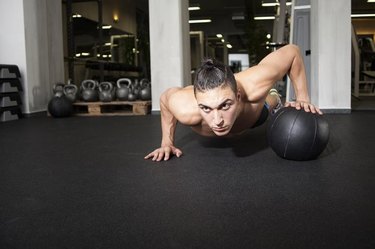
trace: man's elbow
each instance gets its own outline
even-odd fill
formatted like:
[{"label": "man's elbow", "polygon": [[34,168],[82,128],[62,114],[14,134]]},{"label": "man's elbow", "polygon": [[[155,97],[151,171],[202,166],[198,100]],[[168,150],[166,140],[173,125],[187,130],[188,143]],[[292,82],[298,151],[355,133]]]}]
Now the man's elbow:
[{"label": "man's elbow", "polygon": [[291,53],[300,55],[300,50],[299,46],[298,46],[294,44],[289,44],[284,47]]}]

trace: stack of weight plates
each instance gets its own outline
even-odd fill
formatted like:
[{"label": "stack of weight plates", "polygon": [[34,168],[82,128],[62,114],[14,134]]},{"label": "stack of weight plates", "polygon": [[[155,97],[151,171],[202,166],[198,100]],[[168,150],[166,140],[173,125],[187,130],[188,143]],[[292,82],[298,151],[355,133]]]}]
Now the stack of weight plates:
[{"label": "stack of weight plates", "polygon": [[18,67],[19,66],[13,65],[0,64],[0,121],[3,122],[12,120],[16,120],[22,117],[22,101],[20,93],[23,91],[22,86],[20,81],[21,77]]}]

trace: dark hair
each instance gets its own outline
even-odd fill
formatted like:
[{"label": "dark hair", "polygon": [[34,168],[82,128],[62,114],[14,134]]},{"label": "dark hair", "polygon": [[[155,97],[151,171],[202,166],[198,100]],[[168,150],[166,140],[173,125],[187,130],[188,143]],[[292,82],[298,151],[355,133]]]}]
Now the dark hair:
[{"label": "dark hair", "polygon": [[234,93],[237,93],[237,84],[232,71],[229,66],[227,66],[220,62],[214,59],[209,58],[204,60],[201,66],[197,71],[194,83],[194,93],[196,94],[197,91],[204,92],[204,91],[216,88],[220,86],[228,86],[232,89]]}]

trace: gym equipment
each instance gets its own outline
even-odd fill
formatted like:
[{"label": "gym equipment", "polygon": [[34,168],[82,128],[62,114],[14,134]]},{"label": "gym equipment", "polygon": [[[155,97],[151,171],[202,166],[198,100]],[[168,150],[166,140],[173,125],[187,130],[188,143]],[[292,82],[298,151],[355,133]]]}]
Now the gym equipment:
[{"label": "gym equipment", "polygon": [[21,83],[21,76],[17,65],[0,64],[0,122],[9,121],[19,119],[23,116],[22,111],[22,105],[21,92],[23,91]]},{"label": "gym equipment", "polygon": [[114,93],[115,93],[113,85],[111,82],[101,82],[99,85],[99,97],[100,101],[105,102],[111,102],[114,98]]},{"label": "gym equipment", "polygon": [[135,97],[135,99],[139,99],[140,95],[141,86],[140,85],[140,81],[139,83],[138,79],[135,79],[134,83],[132,85],[132,93]]},{"label": "gym equipment", "polygon": [[328,143],[329,135],[329,127],[327,122],[323,117],[318,114],[314,114],[303,110],[298,110],[292,107],[286,107],[278,111],[269,121],[267,129],[267,139],[270,146],[277,155],[288,160],[295,160],[300,161],[316,159],[323,151]]},{"label": "gym equipment", "polygon": [[60,83],[56,83],[53,88],[54,96],[49,102],[48,105],[48,111],[51,115],[52,116],[56,118],[65,117],[71,116],[73,112],[73,106],[71,100],[66,97],[63,91],[63,88],[64,84]]},{"label": "gym equipment", "polygon": [[118,78],[116,85],[117,85],[116,94],[117,99],[121,101],[124,101],[128,99],[129,89],[130,84],[131,86],[131,80],[127,78],[120,78],[119,80]]},{"label": "gym equipment", "polygon": [[146,79],[142,79],[140,83],[141,89],[139,95],[141,100],[151,100],[151,83]]},{"label": "gym equipment", "polygon": [[54,84],[53,89],[53,93],[55,97],[57,95],[60,96],[64,94],[64,88],[65,84],[63,83],[57,82],[59,83]]},{"label": "gym equipment", "polygon": [[139,92],[139,96],[141,100],[150,100],[151,98],[151,83],[147,80],[149,79],[142,79],[140,83],[141,87],[141,91]]},{"label": "gym equipment", "polygon": [[134,93],[134,86],[132,85],[130,85],[129,88],[128,100],[130,101],[134,101],[138,98],[137,97]]},{"label": "gym equipment", "polygon": [[96,88],[98,84],[96,81],[92,80],[84,80],[81,84],[81,97],[83,101],[89,102],[93,102],[98,100],[98,93],[96,89]]},{"label": "gym equipment", "polygon": [[78,98],[78,87],[76,85],[68,83],[69,84],[65,85],[64,84],[63,91],[65,95],[71,102],[75,102]]}]

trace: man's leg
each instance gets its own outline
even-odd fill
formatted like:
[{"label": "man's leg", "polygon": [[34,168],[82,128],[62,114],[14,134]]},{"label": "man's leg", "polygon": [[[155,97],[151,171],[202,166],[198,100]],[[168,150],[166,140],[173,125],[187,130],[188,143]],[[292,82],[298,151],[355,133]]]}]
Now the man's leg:
[{"label": "man's leg", "polygon": [[266,102],[268,106],[269,112],[272,116],[274,114],[283,107],[283,105],[279,94],[277,90],[275,89],[271,89],[269,92],[267,97],[266,98]]}]

